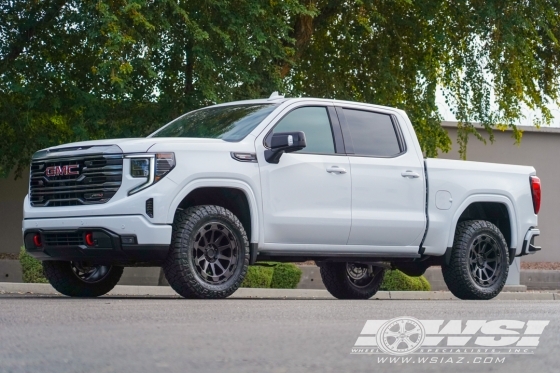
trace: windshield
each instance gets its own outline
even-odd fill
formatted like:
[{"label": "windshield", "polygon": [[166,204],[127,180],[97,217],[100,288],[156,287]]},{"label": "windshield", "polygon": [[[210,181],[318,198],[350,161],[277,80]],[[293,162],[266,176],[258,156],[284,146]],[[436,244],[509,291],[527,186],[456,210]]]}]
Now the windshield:
[{"label": "windshield", "polygon": [[241,141],[245,137],[265,118],[276,108],[276,105],[270,104],[245,104],[241,105],[233,105],[213,107],[195,111],[186,114],[176,119],[153,134],[149,137],[180,137],[203,138],[213,138],[233,142]]}]

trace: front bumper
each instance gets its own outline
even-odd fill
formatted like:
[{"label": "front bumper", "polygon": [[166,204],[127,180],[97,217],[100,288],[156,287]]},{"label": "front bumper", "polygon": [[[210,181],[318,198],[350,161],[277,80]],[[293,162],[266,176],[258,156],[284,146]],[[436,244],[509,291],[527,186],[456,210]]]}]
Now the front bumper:
[{"label": "front bumper", "polygon": [[[23,221],[23,236],[26,250],[34,257],[41,260],[87,261],[103,264],[124,264],[143,263],[149,265],[160,265],[168,255],[172,226],[151,224],[142,216],[107,216],[100,217],[65,218],[49,219],[27,219]],[[92,232],[95,244],[90,246],[86,244],[85,236],[87,232]],[[41,239],[41,245],[37,246],[32,238],[37,234]]]}]

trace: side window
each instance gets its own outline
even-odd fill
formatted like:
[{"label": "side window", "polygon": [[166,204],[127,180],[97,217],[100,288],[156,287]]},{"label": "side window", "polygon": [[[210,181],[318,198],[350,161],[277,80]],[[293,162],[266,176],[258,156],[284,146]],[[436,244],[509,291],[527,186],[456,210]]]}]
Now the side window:
[{"label": "side window", "polygon": [[402,149],[399,143],[396,131],[390,116],[389,115],[359,110],[348,109],[344,109],[344,115],[349,128],[355,155],[375,156],[386,157],[394,156],[401,153]]},{"label": "side window", "polygon": [[266,145],[270,147],[270,140],[273,133],[286,132],[303,131],[306,137],[307,147],[298,152],[305,153],[334,154],[335,150],[331,125],[326,107],[302,107],[292,111],[280,120],[266,139]]}]

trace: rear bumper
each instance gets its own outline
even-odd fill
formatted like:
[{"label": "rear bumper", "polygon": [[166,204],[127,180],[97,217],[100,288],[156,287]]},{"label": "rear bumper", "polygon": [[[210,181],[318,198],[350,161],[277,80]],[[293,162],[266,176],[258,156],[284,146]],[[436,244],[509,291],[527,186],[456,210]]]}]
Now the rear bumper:
[{"label": "rear bumper", "polygon": [[[150,224],[143,216],[108,216],[100,217],[66,218],[50,219],[27,219],[23,221],[23,236],[25,247],[28,253],[38,259],[45,260],[88,261],[103,264],[127,264],[142,263],[148,265],[160,265],[165,259],[167,255],[171,238],[171,226]],[[85,235],[89,232],[93,233],[94,245],[87,245]],[[32,238],[39,234],[41,245],[37,246]]]},{"label": "rear bumper", "polygon": [[533,254],[541,250],[541,247],[534,244],[535,237],[539,236],[540,234],[540,230],[535,228],[530,228],[527,232],[524,239],[522,248],[521,252],[519,256],[523,256]]}]

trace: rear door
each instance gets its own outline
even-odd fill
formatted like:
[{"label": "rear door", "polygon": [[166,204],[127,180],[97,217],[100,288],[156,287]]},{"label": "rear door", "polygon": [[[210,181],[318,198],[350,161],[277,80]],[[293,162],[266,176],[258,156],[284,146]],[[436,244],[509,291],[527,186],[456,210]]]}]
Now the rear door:
[{"label": "rear door", "polygon": [[426,224],[425,209],[425,180],[422,160],[413,150],[408,150],[405,138],[396,117],[389,112],[367,110],[362,107],[350,107],[336,107],[343,129],[345,145],[349,158],[352,180],[352,222],[348,245],[362,245],[386,247],[393,246],[415,246],[420,244]]}]

